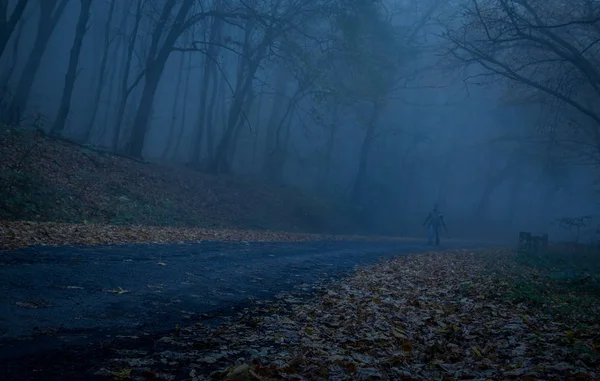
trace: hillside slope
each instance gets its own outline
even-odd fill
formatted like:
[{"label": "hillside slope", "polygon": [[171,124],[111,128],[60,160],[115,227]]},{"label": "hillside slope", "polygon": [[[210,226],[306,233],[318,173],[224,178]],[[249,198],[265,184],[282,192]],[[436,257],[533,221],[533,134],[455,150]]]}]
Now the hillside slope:
[{"label": "hillside slope", "polygon": [[319,199],[305,192],[285,187],[274,186],[230,176],[213,176],[186,168],[139,162],[131,159],[47,137],[34,132],[3,126],[0,130],[0,220],[48,221],[90,224],[131,225],[272,230],[308,233],[355,233],[359,230],[354,218],[349,214],[348,209]]}]

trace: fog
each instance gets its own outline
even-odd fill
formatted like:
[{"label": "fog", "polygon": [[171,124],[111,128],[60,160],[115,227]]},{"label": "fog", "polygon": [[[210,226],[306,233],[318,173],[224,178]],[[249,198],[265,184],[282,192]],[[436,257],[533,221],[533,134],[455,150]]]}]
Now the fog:
[{"label": "fog", "polygon": [[[592,0],[557,1],[333,0],[80,0],[10,0],[1,6],[3,47],[0,58],[1,114],[3,123],[39,127],[49,133],[154,162],[174,162],[215,174],[231,174],[298,188],[347,204],[375,232],[398,235],[423,234],[423,221],[434,203],[439,203],[452,237],[516,238],[519,231],[550,234],[550,239],[567,239],[569,234],[555,222],[560,218],[598,215],[597,175],[600,156],[600,64],[598,53],[599,4]],[[587,240],[595,237],[594,218],[584,234]]]}]

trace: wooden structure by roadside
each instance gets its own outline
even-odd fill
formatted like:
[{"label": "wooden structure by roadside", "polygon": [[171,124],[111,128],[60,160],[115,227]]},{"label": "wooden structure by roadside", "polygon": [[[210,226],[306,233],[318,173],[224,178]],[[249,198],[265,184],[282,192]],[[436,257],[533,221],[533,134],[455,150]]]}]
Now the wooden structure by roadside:
[{"label": "wooden structure by roadside", "polygon": [[519,252],[523,254],[536,255],[544,254],[547,250],[548,244],[548,235],[546,234],[539,236],[535,236],[528,232],[523,232],[523,231],[519,233]]}]

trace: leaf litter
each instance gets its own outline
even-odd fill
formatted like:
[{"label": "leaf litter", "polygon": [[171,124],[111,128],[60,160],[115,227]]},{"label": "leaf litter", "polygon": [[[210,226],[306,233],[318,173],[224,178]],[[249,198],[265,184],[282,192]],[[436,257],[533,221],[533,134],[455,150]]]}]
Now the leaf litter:
[{"label": "leaf litter", "polygon": [[208,241],[222,241],[247,243],[251,242],[291,242],[328,240],[333,241],[403,241],[411,238],[343,235],[314,234],[279,231],[246,230],[236,229],[217,229],[182,227],[174,227],[131,225],[84,224],[70,223],[23,221],[0,221],[0,250],[11,250],[23,247],[34,246],[58,246],[69,245],[88,246],[113,244],[176,243],[180,244],[184,243]]},{"label": "leaf litter", "polygon": [[557,304],[570,302],[551,298],[545,306],[533,305],[508,297],[514,284],[525,279],[540,279],[540,273],[517,263],[514,251],[488,250],[462,250],[410,255],[358,269],[354,274],[336,282],[319,285],[317,295],[304,300],[293,292],[283,293],[270,302],[259,302],[235,316],[224,317],[219,325],[198,323],[185,327],[179,327],[157,342],[152,352],[131,356],[118,354],[96,373],[118,378],[126,374],[131,380],[162,379],[193,380],[444,380],[592,380],[600,378],[600,312],[597,300],[585,309],[554,310]]}]

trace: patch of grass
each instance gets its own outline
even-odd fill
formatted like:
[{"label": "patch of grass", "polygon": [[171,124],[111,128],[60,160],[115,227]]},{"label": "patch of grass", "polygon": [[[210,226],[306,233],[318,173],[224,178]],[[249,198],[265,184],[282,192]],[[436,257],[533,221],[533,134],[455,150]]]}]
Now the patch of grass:
[{"label": "patch of grass", "polygon": [[600,318],[596,311],[595,307],[600,300],[600,286],[592,277],[586,277],[577,279],[563,278],[563,279],[545,275],[537,277],[521,279],[509,285],[506,299],[513,303],[523,303],[542,312],[564,316],[581,315],[592,320]]},{"label": "patch of grass", "polygon": [[72,203],[72,198],[68,192],[63,189],[49,186],[40,178],[29,172],[5,170],[0,173],[0,219],[12,220],[17,216],[23,220],[37,220],[42,219],[50,221],[61,220],[68,220],[70,212],[64,206]]},{"label": "patch of grass", "polygon": [[579,272],[591,272],[600,273],[600,251],[596,251],[594,247],[582,247],[579,249],[568,251],[562,248],[552,248],[543,254],[537,255],[533,255],[525,253],[519,253],[516,257],[517,262],[522,265],[543,270],[551,271],[570,272],[576,273]]}]

